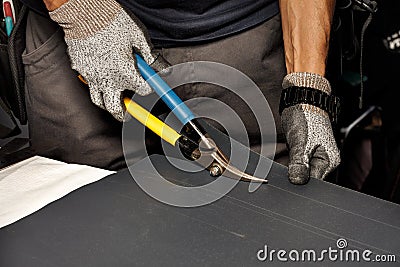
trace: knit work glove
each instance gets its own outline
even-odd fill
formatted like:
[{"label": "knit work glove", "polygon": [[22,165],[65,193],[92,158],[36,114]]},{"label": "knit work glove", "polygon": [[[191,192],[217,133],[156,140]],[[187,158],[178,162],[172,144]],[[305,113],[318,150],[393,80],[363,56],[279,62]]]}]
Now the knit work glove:
[{"label": "knit work glove", "polygon": [[157,71],[160,71],[168,65],[152,53],[152,46],[144,28],[138,19],[127,14],[115,0],[70,0],[59,8],[50,13],[50,17],[62,27],[65,33],[65,39],[73,68],[81,74],[88,83],[92,102],[98,106],[109,111],[118,120],[123,121],[125,110],[122,99],[122,91],[131,90],[142,96],[148,94],[153,91],[141,76],[137,68],[134,56],[134,52],[141,54],[145,61]]},{"label": "knit work glove", "polygon": [[[289,150],[289,167],[288,174],[290,182],[294,184],[306,184],[311,176],[318,179],[323,179],[335,168],[340,164],[340,155],[333,134],[329,117],[327,113],[318,107],[306,104],[298,104],[284,109],[281,116],[282,124],[286,137]],[[282,87],[285,89],[292,86],[307,87],[320,90],[330,95],[331,89],[329,82],[323,77],[319,75],[310,73],[291,73],[284,78]]]}]

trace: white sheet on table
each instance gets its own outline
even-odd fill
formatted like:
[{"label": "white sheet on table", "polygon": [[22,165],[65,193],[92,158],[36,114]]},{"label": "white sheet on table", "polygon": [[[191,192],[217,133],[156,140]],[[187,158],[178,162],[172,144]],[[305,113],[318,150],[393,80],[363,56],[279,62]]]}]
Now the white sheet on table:
[{"label": "white sheet on table", "polygon": [[105,170],[84,165],[70,164],[38,156],[35,156],[8,167],[0,170],[0,228],[5,226],[33,213],[52,202],[83,186],[101,179],[113,173],[112,171]]}]

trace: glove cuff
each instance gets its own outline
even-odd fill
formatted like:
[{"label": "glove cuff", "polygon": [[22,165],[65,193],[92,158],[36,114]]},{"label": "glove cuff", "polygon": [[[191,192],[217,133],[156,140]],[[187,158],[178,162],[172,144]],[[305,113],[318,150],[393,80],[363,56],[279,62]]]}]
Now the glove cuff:
[{"label": "glove cuff", "polygon": [[298,87],[306,87],[315,89],[320,90],[324,92],[329,95],[331,94],[331,87],[329,81],[324,77],[318,74],[313,73],[301,72],[295,72],[289,74],[284,77],[282,85],[283,89],[284,89],[295,86]]},{"label": "glove cuff", "polygon": [[122,8],[115,0],[70,0],[55,10],[49,13],[51,19],[59,24],[64,30],[66,39],[83,39],[93,35],[106,27],[114,21],[117,15],[121,12]]}]

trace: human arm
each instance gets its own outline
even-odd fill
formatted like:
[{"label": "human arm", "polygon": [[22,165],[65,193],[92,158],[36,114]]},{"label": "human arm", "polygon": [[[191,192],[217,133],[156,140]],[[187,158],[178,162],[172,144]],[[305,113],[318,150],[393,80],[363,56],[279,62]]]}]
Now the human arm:
[{"label": "human arm", "polygon": [[53,11],[58,8],[62,5],[68,1],[69,0],[43,0],[43,1],[45,4],[48,11]]},{"label": "human arm", "polygon": [[326,67],[326,60],[328,52],[331,26],[335,3],[335,0],[280,0],[280,5],[284,43],[285,47],[285,56],[287,71],[288,73],[297,72],[304,72],[315,73],[324,76]]},{"label": "human arm", "polygon": [[[330,32],[335,2],[334,0],[280,0],[280,4],[285,52],[285,58],[288,75],[284,78],[283,85],[284,89],[295,86],[309,88],[321,91],[329,95],[331,94],[331,88],[329,82],[324,78],[326,66],[326,62],[329,46]],[[333,134],[328,114],[319,108],[306,104],[298,104],[284,109],[281,116],[283,126],[289,148],[289,180],[295,184],[306,184],[310,177],[322,179],[339,164],[340,158]]]}]

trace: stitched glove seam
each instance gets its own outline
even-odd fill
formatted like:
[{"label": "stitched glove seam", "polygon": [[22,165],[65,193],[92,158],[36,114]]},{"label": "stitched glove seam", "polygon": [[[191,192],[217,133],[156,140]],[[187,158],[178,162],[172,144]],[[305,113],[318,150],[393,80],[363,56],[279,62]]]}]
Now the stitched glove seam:
[{"label": "stitched glove seam", "polygon": [[330,95],[331,93],[331,87],[329,81],[324,77],[318,74],[305,72],[296,72],[288,74],[284,78],[282,84],[283,89],[294,86],[301,87],[307,87],[315,89],[320,90]]}]

